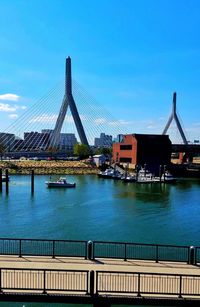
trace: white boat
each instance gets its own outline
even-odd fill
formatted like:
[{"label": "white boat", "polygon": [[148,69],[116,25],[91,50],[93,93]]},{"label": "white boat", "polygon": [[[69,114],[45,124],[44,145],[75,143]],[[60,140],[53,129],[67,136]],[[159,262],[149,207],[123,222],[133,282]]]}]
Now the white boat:
[{"label": "white boat", "polygon": [[173,176],[169,171],[165,171],[164,175],[163,173],[161,177],[161,182],[168,183],[174,183],[178,180],[174,177]]},{"label": "white boat", "polygon": [[125,174],[123,175],[122,175],[121,179],[125,182],[135,182],[136,180],[136,176],[134,175],[129,174]]},{"label": "white boat", "polygon": [[151,173],[147,170],[142,168],[138,173],[137,176],[137,180],[136,178],[137,183],[157,183],[159,182],[159,178],[156,177]]},{"label": "white boat", "polygon": [[102,178],[113,178],[114,173],[114,169],[110,168],[106,169],[106,170],[99,173],[98,176]]},{"label": "white boat", "polygon": [[[4,175],[2,175],[2,182],[6,182],[6,176]],[[10,178],[8,175],[8,180],[9,182]]]},{"label": "white boat", "polygon": [[71,188],[76,187],[76,183],[71,183],[67,182],[66,178],[61,177],[56,181],[47,181],[45,182],[49,189],[50,188]]}]

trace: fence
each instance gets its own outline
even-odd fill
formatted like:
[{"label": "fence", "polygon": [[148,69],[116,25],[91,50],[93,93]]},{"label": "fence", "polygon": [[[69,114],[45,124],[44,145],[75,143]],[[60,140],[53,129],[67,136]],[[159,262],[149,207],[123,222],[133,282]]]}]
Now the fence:
[{"label": "fence", "polygon": [[71,257],[82,257],[91,259],[100,258],[114,258],[127,260],[128,259],[135,259],[159,261],[167,261],[186,262],[194,265],[196,262],[200,262],[200,247],[196,247],[196,251],[193,247],[185,246],[164,245],[148,244],[130,243],[116,242],[92,241],[58,240],[27,239],[16,239],[0,238],[0,255],[5,255],[32,256]]},{"label": "fence", "polygon": [[200,263],[200,247],[195,247],[195,263],[198,264]]},{"label": "fence", "polygon": [[157,262],[160,261],[167,261],[190,262],[190,246],[181,246],[165,245],[147,244],[131,243],[113,242],[109,242],[93,241],[93,258],[115,258],[127,260],[128,259],[132,259],[153,260]]},{"label": "fence", "polygon": [[23,239],[10,239],[0,238],[0,255],[16,255],[23,256],[21,255],[34,256],[51,256],[53,257],[60,256],[71,257],[69,256],[78,257],[83,257],[87,258],[87,241],[83,241],[61,240],[57,240]]},{"label": "fence", "polygon": [[18,291],[28,291],[32,293],[39,291],[44,294],[48,291],[53,292],[51,291],[57,292],[57,291],[77,293],[82,292],[89,293],[88,285],[89,271],[79,270],[60,270],[26,269],[0,268],[0,292],[7,290],[8,291],[13,290]]},{"label": "fence", "polygon": [[120,294],[134,294],[138,296],[145,295],[161,295],[170,296],[174,295],[180,298],[183,296],[200,296],[200,276],[196,275],[186,275],[154,273],[139,273],[104,271],[96,271],[96,290],[97,294],[108,294],[113,295]]},{"label": "fence", "polygon": [[169,297],[185,298],[194,299],[200,296],[200,275],[165,274],[161,273],[128,272],[110,271],[97,271],[77,270],[22,269],[10,268],[0,268],[0,292],[10,294],[14,293],[23,295],[24,294],[51,294],[55,296],[66,295],[86,295],[92,297],[106,295],[106,297],[117,296],[122,295],[125,299],[127,296],[137,297],[144,295],[171,298]]}]

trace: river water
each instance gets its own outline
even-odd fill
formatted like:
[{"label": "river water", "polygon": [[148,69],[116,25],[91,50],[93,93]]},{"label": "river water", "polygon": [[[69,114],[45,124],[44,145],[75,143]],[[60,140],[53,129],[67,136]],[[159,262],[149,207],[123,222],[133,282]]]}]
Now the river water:
[{"label": "river water", "polygon": [[[45,186],[45,182],[50,177],[41,175],[35,177],[35,194],[31,197],[31,176],[11,176],[9,187],[9,196],[5,192],[5,186],[0,196],[0,237],[19,238],[67,239],[76,240],[101,240],[149,243],[184,245],[200,245],[199,235],[200,231],[200,179],[181,179],[174,185],[124,183],[120,181],[101,179],[94,175],[68,176],[68,181],[73,182],[75,181],[77,185],[75,189],[49,189]],[[36,304],[24,303],[24,307],[37,306],[64,306],[61,304]],[[23,306],[23,303],[15,303],[0,303],[0,306]]]}]

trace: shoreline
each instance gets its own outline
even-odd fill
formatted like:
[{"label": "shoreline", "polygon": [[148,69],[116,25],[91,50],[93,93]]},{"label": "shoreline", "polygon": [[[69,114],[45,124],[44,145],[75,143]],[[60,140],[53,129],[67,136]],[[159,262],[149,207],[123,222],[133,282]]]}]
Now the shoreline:
[{"label": "shoreline", "polygon": [[23,161],[14,161],[10,160],[12,161],[0,161],[0,168],[4,172],[7,168],[10,175],[11,174],[24,174],[22,175],[30,174],[33,169],[36,175],[40,175],[63,174],[69,175],[70,174],[82,175],[87,174],[97,174],[99,171],[97,167],[81,161],[27,161],[29,160]]}]

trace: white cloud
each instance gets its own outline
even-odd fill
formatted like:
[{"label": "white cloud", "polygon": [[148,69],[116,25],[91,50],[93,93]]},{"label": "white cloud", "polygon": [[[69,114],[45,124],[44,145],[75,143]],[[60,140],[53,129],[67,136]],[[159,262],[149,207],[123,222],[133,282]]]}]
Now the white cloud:
[{"label": "white cloud", "polygon": [[98,118],[94,120],[94,123],[97,124],[103,124],[107,121],[106,120],[105,118]]},{"label": "white cloud", "polygon": [[15,112],[16,110],[16,106],[14,106],[14,107],[8,104],[0,103],[0,112]]},{"label": "white cloud", "polygon": [[16,114],[9,114],[8,117],[12,119],[14,119],[18,118],[18,115]]},{"label": "white cloud", "polygon": [[37,122],[44,123],[42,122],[48,123],[55,122],[57,118],[57,114],[51,114],[53,115],[46,114],[42,114],[42,115],[34,117],[29,121],[29,123],[33,123]]},{"label": "white cloud", "polygon": [[7,101],[18,101],[20,97],[21,96],[19,96],[15,94],[7,93],[8,94],[4,94],[0,95],[0,100]]}]

